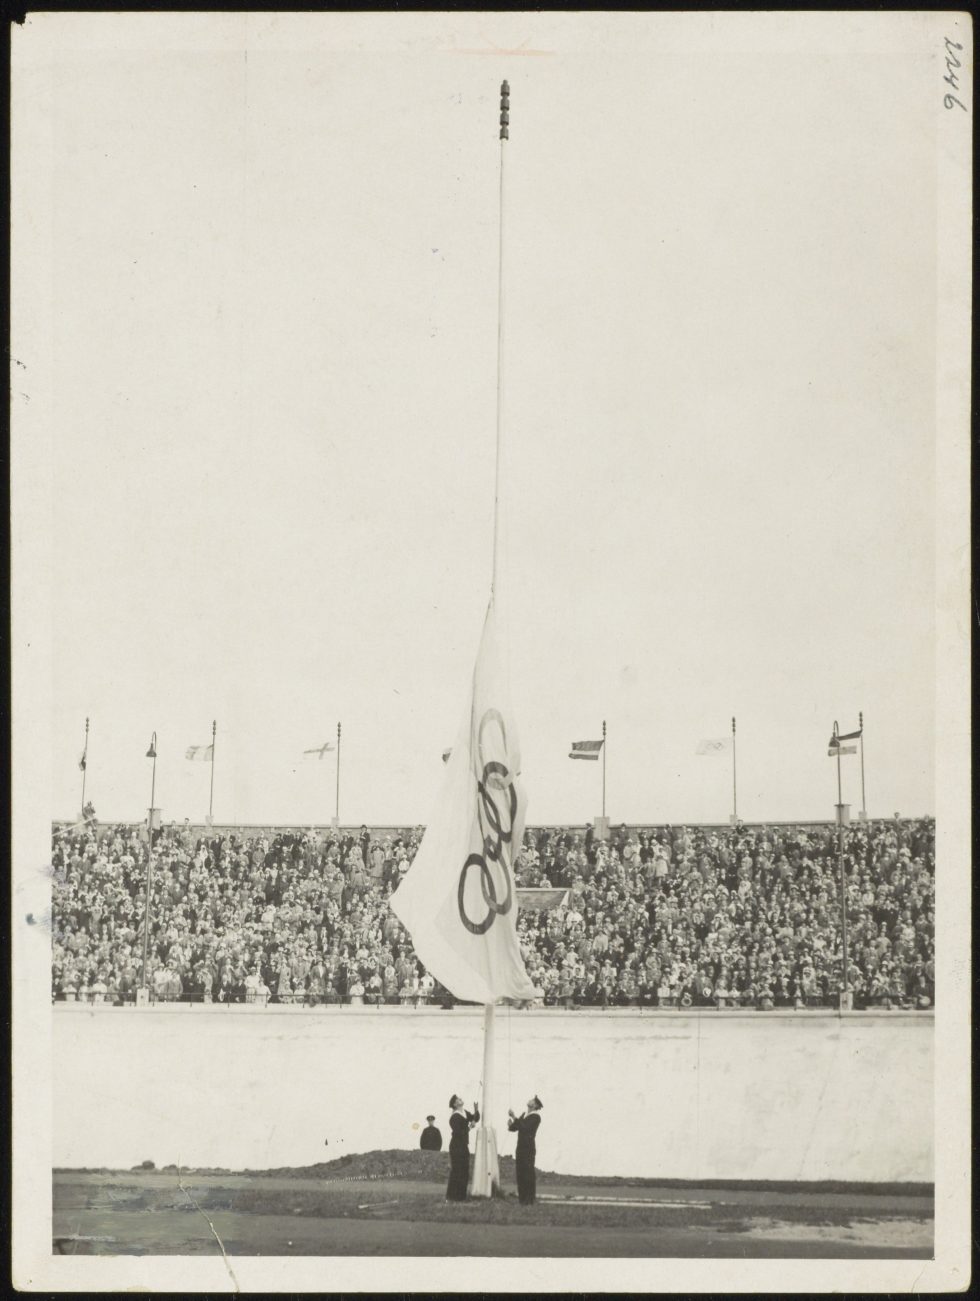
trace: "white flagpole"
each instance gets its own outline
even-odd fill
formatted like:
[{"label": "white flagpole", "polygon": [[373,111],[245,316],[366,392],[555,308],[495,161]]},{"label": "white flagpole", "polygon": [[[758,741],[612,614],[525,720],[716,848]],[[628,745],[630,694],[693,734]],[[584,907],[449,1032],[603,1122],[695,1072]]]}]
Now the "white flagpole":
[{"label": "white flagpole", "polygon": [[[504,171],[505,143],[509,137],[509,85],[506,80],[501,83],[500,121],[498,304],[496,425],[491,602],[495,600],[498,566],[499,540],[499,507],[502,425],[503,360],[504,208]],[[499,1169],[495,1132],[490,1121],[494,1059],[494,1006],[493,1002],[485,1004],[483,1067],[480,1125],[476,1135],[476,1148],[469,1191],[472,1197],[493,1197],[494,1186],[499,1186]]]},{"label": "white flagpole", "polygon": [[504,177],[505,142],[509,137],[509,84],[505,80],[501,86],[500,133],[498,290],[497,379],[496,406],[496,438],[495,463],[491,599],[495,596],[498,562],[499,502],[502,429],[503,355],[503,344],[504,316],[503,312],[504,258]]}]

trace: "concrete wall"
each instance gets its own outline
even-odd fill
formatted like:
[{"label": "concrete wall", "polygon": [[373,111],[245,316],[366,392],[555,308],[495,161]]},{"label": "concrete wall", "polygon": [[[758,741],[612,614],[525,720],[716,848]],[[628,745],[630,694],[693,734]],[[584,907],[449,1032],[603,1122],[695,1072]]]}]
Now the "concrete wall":
[{"label": "concrete wall", "polygon": [[[925,1014],[663,1013],[613,1012],[511,1012],[497,1009],[494,1121],[502,1154],[514,1151],[503,1119],[537,1090],[545,1103],[538,1147],[540,1168],[576,1174],[799,1180],[929,1181],[933,1176],[933,1017]],[[128,1009],[57,1005],[53,1010],[54,1166],[132,1166],[142,1160],[233,1168],[302,1165],[375,1148],[412,1148],[426,1113],[435,1113],[445,1133],[449,1093],[478,1098],[482,1055],[482,1010],[475,1008],[306,1010],[185,1006]]]}]

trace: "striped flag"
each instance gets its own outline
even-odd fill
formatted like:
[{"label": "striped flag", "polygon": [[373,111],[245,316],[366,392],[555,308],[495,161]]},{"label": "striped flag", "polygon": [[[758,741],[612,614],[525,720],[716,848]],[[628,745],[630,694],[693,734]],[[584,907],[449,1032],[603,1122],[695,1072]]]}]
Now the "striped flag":
[{"label": "striped flag", "polygon": [[332,742],[326,742],[320,747],[303,750],[303,757],[306,759],[322,760],[328,752],[332,751],[336,748]]},{"label": "striped flag", "polygon": [[835,757],[841,754],[853,754],[857,752],[857,747],[843,745],[842,742],[859,739],[862,735],[862,728],[845,734],[832,734],[828,744],[828,757]]},{"label": "striped flag", "polygon": [[577,759],[598,761],[599,753],[604,743],[602,739],[597,741],[587,741],[573,742],[571,750],[568,757],[572,759]]},{"label": "striped flag", "polygon": [[711,739],[704,739],[699,742],[696,749],[696,754],[700,756],[718,756],[727,753],[731,750],[731,737]]},{"label": "striped flag", "polygon": [[211,761],[213,758],[213,745],[207,745],[205,746],[191,746],[186,749],[185,756],[186,760],[205,761]]}]

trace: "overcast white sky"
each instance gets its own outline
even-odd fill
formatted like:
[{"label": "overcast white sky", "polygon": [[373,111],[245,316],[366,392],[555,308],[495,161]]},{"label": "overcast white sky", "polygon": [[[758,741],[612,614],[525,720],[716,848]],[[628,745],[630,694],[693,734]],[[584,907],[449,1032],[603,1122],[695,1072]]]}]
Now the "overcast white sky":
[{"label": "overcast white sky", "polygon": [[[334,810],[334,763],[301,764],[300,752],[343,731],[342,823],[426,821],[460,717],[490,588],[496,374],[499,80],[512,85],[505,204],[505,447],[500,591],[531,822],[583,822],[599,812],[601,766],[568,761],[569,743],[608,731],[608,812],[614,821],[725,820],[731,810],[731,765],[694,756],[699,739],[725,736],[738,716],[739,812],[745,819],[831,817],[837,780],[825,746],[835,718],[849,731],[864,710],[869,813],[933,811],[936,366],[936,57],[934,30],[918,38],[917,16],[824,25],[822,14],[750,33],[724,16],[618,16],[601,41],[573,15],[448,16],[437,35],[430,16],[186,18],[183,40],[158,41],[149,15],[110,36],[115,16],[60,16],[60,45],[36,43],[35,76],[45,95],[40,230],[52,254],[43,297],[49,355],[21,357],[23,391],[47,374],[50,421],[35,469],[51,501],[50,570],[35,576],[51,606],[51,815],[78,811],[84,718],[92,718],[87,792],[102,817],[139,819],[149,803],[149,735],[158,732],[157,802],[166,820],[207,813],[209,768],[182,758],[217,722],[216,820],[326,822]],[[860,767],[847,761],[844,799],[860,807]]]}]

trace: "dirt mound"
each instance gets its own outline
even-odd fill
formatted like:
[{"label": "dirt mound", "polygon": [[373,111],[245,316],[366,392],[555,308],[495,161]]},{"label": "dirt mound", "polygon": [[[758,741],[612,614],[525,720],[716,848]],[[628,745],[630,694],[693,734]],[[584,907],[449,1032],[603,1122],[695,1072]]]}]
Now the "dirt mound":
[{"label": "dirt mound", "polygon": [[[340,1179],[347,1180],[398,1179],[439,1182],[447,1179],[449,1166],[448,1152],[389,1149],[342,1156],[329,1162],[320,1162],[306,1167],[289,1167],[241,1172],[259,1177]],[[515,1176],[513,1156],[501,1156],[500,1161],[501,1175],[513,1181]]]},{"label": "dirt mound", "polygon": [[388,1149],[356,1154],[345,1155],[328,1162],[320,1162],[304,1167],[290,1167],[253,1171],[247,1170],[243,1173],[269,1177],[341,1179],[351,1180],[400,1178],[439,1181],[447,1177],[449,1161],[447,1152]]}]

